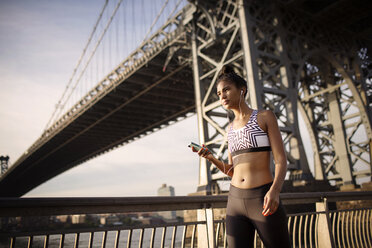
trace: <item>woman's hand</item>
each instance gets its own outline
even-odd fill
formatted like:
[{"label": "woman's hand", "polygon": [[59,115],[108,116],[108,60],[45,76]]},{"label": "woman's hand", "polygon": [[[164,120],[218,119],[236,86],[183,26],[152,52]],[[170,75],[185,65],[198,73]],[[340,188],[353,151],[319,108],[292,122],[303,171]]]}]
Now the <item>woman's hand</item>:
[{"label": "woman's hand", "polygon": [[202,143],[202,148],[198,151],[193,147],[192,146],[192,151],[195,152],[197,152],[199,156],[203,157],[209,160],[209,159],[213,158],[213,155],[212,155],[210,150],[203,144]]},{"label": "woman's hand", "polygon": [[279,193],[281,192],[278,192],[271,188],[266,194],[264,198],[264,201],[262,214],[265,216],[267,216],[273,214],[278,209],[279,203]]}]

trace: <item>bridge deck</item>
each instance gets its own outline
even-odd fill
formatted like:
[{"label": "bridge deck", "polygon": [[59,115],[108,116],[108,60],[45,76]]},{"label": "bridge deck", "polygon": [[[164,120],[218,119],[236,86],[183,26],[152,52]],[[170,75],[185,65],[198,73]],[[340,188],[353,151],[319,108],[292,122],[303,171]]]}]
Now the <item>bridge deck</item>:
[{"label": "bridge deck", "polygon": [[[26,153],[18,159],[0,180],[0,196],[20,196],[49,179],[67,170],[92,158],[164,127],[187,116],[187,114],[195,112],[195,104],[192,71],[189,63],[177,61],[177,57],[172,58],[168,66],[163,68],[170,52],[168,47],[184,39],[183,25],[179,25],[181,13],[172,22],[178,26],[166,35],[160,30],[161,38],[154,36],[149,39],[149,43],[145,43],[117,68],[103,81],[97,85],[96,90],[88,94],[84,103],[72,109],[34,143]],[[178,54],[189,50],[178,49]],[[156,38],[159,42],[154,45]]]},{"label": "bridge deck", "polygon": [[[107,151],[148,133],[182,117],[189,113],[194,111],[195,105],[192,75],[191,69],[186,65],[180,66],[171,71],[162,72],[162,63],[165,59],[165,50],[154,59],[148,62],[148,66],[140,69],[75,119],[66,127],[35,151],[22,162],[20,166],[12,167],[13,173],[2,180],[0,185],[7,182],[7,188],[0,187],[0,195],[6,195],[19,196],[36,186],[70,168]],[[16,185],[22,181],[22,187]]]}]

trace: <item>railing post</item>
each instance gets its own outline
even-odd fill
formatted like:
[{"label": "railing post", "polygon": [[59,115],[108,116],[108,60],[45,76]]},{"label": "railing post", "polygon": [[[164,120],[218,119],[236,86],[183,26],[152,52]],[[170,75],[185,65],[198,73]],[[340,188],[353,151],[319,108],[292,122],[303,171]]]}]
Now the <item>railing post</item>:
[{"label": "railing post", "polygon": [[213,208],[209,206],[206,204],[203,209],[198,209],[197,212],[197,220],[200,221],[205,221],[205,228],[201,226],[204,226],[202,225],[198,225],[197,242],[197,247],[202,247],[215,248],[215,240],[214,221]]},{"label": "railing post", "polygon": [[215,243],[215,236],[214,225],[214,221],[213,208],[205,208],[206,224],[207,231],[208,247],[211,248],[215,248],[216,244]]},{"label": "railing post", "polygon": [[8,247],[12,248],[15,248],[16,237],[11,237],[10,240],[10,246]]},{"label": "railing post", "polygon": [[316,211],[319,212],[324,212],[319,215],[319,219],[317,227],[317,234],[318,238],[317,243],[318,241],[318,247],[323,248],[328,248],[330,247],[335,248],[334,235],[333,237],[330,218],[329,214],[328,203],[328,202],[326,197],[324,197],[322,202],[317,202],[316,205]]}]

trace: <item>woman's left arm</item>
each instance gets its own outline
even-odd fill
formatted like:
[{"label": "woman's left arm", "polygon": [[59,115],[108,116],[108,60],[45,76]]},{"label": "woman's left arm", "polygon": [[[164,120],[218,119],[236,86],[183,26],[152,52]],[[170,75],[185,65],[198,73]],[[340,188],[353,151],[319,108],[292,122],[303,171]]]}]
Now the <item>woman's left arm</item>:
[{"label": "woman's left arm", "polygon": [[262,214],[266,216],[274,213],[277,209],[279,205],[279,197],[286,174],[287,170],[287,160],[284,148],[283,142],[278,124],[276,117],[272,111],[265,111],[261,113],[261,114],[266,125],[268,135],[273,155],[275,166],[275,175],[273,183],[270,189],[265,196],[263,210]]}]

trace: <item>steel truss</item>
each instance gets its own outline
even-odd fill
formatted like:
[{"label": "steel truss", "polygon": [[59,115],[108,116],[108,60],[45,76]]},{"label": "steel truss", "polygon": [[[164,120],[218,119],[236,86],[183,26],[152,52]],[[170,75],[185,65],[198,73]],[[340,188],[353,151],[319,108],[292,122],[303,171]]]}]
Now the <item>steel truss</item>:
[{"label": "steel truss", "polygon": [[[219,70],[226,64],[233,65],[238,73],[247,79],[249,93],[246,99],[252,108],[269,109],[276,114],[282,135],[288,159],[289,178],[295,180],[309,180],[313,179],[328,180],[337,185],[356,185],[360,183],[357,179],[371,176],[371,105],[372,89],[371,84],[372,74],[367,49],[354,40],[346,39],[345,35],[312,23],[310,19],[285,8],[285,4],[280,2],[229,0],[216,3],[205,1],[195,3],[198,9],[191,27],[192,61],[195,86],[196,108],[198,118],[199,142],[207,145],[222,159],[227,160],[226,139],[227,113],[218,102],[215,83]],[[199,190],[215,191],[216,182],[224,177],[204,159],[200,159]],[[307,131],[310,137],[313,154],[314,177],[310,170],[301,136],[300,128]]]}]

